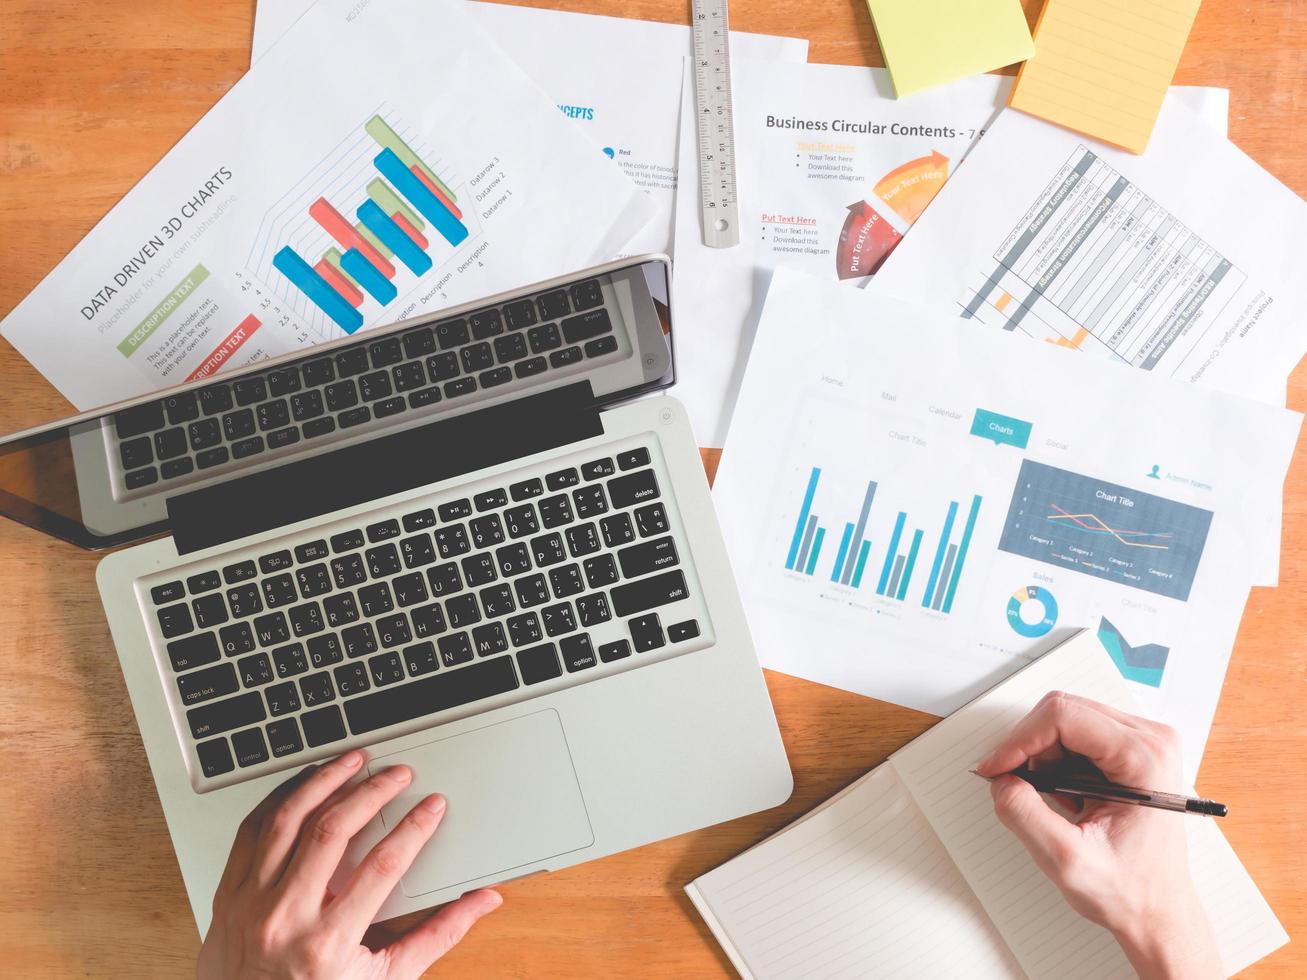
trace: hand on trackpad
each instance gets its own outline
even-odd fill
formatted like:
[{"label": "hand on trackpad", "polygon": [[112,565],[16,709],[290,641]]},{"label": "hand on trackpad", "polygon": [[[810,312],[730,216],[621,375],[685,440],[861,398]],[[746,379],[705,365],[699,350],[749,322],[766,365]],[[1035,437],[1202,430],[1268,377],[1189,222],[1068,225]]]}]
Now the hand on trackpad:
[{"label": "hand on trackpad", "polygon": [[489,878],[501,880],[517,876],[537,862],[593,845],[594,837],[558,713],[552,708],[370,760],[371,773],[398,764],[408,765],[415,775],[409,788],[381,811],[388,831],[423,797],[437,791],[446,797],[449,807],[436,833],[401,880],[401,888],[408,898]]}]

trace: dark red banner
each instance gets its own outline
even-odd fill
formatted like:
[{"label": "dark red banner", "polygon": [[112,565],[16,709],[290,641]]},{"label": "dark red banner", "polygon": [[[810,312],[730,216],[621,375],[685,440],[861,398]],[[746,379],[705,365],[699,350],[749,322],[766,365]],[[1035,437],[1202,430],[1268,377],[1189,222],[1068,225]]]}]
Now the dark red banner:
[{"label": "dark red banner", "polygon": [[836,257],[837,273],[841,280],[865,277],[873,274],[903,237],[866,201],[860,201],[850,206],[840,237]]}]

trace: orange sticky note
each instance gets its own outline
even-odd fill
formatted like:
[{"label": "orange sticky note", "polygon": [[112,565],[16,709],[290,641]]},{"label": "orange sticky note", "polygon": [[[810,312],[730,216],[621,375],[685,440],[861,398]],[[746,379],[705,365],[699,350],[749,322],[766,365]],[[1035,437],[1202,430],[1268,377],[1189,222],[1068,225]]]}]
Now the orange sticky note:
[{"label": "orange sticky note", "polygon": [[1200,0],[1151,0],[1147,4],[1129,0],[1047,0],[1034,34],[1035,56],[1023,64],[1009,102],[1013,107],[1139,154],[1145,149],[1199,7]]}]

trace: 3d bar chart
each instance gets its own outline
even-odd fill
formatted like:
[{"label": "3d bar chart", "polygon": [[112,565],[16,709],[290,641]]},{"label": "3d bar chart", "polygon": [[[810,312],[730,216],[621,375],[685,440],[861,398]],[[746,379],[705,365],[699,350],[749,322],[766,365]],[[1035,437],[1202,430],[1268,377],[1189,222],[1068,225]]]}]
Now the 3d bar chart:
[{"label": "3d bar chart", "polygon": [[400,292],[394,281],[400,266],[418,278],[430,272],[435,265],[430,253],[435,237],[455,248],[470,236],[453,192],[380,115],[374,115],[362,128],[377,148],[371,160],[372,177],[363,189],[364,198],[354,210],[354,224],[322,193],[307,207],[307,217],[336,243],[312,263],[288,244],[275,251],[272,266],[345,333],[352,334],[361,328],[365,318],[360,309],[369,298],[383,307],[395,301]]}]

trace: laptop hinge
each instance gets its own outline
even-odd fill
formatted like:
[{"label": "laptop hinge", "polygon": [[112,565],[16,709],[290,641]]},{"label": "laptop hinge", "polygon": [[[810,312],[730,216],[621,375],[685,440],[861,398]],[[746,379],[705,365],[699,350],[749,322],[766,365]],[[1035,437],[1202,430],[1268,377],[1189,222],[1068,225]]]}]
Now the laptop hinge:
[{"label": "laptop hinge", "polygon": [[172,497],[167,502],[170,523],[178,554],[187,554],[397,493],[601,435],[604,429],[590,383],[586,380],[341,448]]}]

